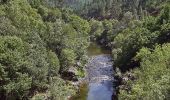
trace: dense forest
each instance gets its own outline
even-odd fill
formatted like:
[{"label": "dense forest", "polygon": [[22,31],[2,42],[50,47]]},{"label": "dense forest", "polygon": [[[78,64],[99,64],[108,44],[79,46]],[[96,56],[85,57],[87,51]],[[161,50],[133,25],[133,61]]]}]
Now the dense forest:
[{"label": "dense forest", "polygon": [[[6,100],[31,99],[41,98],[44,94],[54,100],[62,100],[73,93],[74,88],[72,87],[61,78],[63,73],[73,66],[77,68],[81,71],[85,61],[86,61],[85,53],[85,49],[88,45],[89,38],[88,34],[90,30],[89,22],[85,20],[66,10],[62,10],[48,6],[37,0],[2,0],[0,7],[0,57],[0,93],[1,91],[0,98]],[[76,65],[78,61],[80,64]]]},{"label": "dense forest", "polygon": [[[67,100],[69,96],[73,95],[77,92],[71,82],[77,78],[85,76],[84,67],[88,59],[86,50],[91,41],[97,41],[101,46],[111,49],[114,66],[116,72],[115,77],[118,83],[117,90],[117,96],[119,100],[170,100],[170,19],[170,0],[0,0],[0,100],[43,100],[44,97],[49,100]],[[71,76],[69,72],[71,68],[76,70],[75,76]]]}]

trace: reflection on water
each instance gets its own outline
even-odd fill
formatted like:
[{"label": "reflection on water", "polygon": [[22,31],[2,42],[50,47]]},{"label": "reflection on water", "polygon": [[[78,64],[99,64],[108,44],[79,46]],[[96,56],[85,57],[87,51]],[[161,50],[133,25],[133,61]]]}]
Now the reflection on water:
[{"label": "reflection on water", "polygon": [[107,49],[102,47],[96,43],[94,42],[93,41],[87,49],[87,52],[88,56],[93,56],[103,54],[111,54],[111,51]]},{"label": "reflection on water", "polygon": [[88,84],[86,83],[82,83],[84,84],[80,84],[78,93],[70,98],[69,100],[86,100],[87,98],[88,88]]},{"label": "reflection on water", "polygon": [[105,82],[101,84],[97,83],[90,83],[89,85],[89,89],[88,96],[87,100],[111,100],[112,98],[113,90],[114,89],[110,87],[112,87],[112,82],[108,82],[110,81],[106,82]]}]

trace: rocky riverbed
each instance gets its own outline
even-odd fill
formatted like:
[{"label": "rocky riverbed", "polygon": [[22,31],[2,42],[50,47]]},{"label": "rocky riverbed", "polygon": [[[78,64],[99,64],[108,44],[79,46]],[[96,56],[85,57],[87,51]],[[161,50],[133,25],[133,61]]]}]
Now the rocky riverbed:
[{"label": "rocky riverbed", "polygon": [[107,49],[102,47],[96,43],[91,43],[87,50],[89,58],[88,62],[85,68],[86,72],[86,77],[82,79],[84,80],[82,81],[78,80],[79,86],[79,90],[77,94],[78,95],[73,96],[73,98],[69,100],[110,100],[114,99],[112,97],[114,93],[115,95],[115,90],[113,87],[114,79],[113,75],[114,76],[113,64],[111,56],[111,51]]},{"label": "rocky riverbed", "polygon": [[114,70],[113,69],[113,63],[110,55],[106,54],[100,54],[102,55],[93,56],[90,58],[86,68],[87,74],[87,78],[86,78],[89,84],[89,90],[87,100],[112,100],[112,96],[114,92],[113,85],[114,78],[113,75]]}]

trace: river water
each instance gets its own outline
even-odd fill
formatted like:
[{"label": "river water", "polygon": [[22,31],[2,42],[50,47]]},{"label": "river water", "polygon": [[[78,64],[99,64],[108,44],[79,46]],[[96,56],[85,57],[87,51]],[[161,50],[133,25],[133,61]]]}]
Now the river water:
[{"label": "river water", "polygon": [[87,100],[110,100],[112,99],[112,95],[114,91],[113,86],[113,79],[114,81],[113,74],[113,69],[112,65],[113,65],[111,56],[109,55],[111,54],[110,50],[108,50],[95,43],[91,43],[91,44],[88,49],[88,55],[90,58],[86,69],[87,71],[88,85],[88,89]]},{"label": "river water", "polygon": [[87,77],[88,77],[89,89],[88,93],[87,100],[110,100],[112,99],[112,95],[114,90],[113,89],[113,79],[114,81],[113,74],[113,70],[111,56],[107,54],[101,54],[99,55],[93,56],[90,60],[87,66],[87,70],[86,68],[88,74]]},{"label": "river water", "polygon": [[[86,91],[80,91],[79,98],[73,99],[76,100],[112,100],[112,94],[114,93],[113,84],[113,79],[114,81],[113,74],[113,69],[112,65],[113,65],[110,53],[110,50],[105,49],[103,48],[99,45],[95,43],[91,43],[91,44],[88,49],[88,54],[89,58],[90,58],[86,67],[87,77],[86,75],[86,80],[88,84],[84,86],[84,89],[82,90],[88,90]],[[84,93],[85,92],[87,93]]]}]

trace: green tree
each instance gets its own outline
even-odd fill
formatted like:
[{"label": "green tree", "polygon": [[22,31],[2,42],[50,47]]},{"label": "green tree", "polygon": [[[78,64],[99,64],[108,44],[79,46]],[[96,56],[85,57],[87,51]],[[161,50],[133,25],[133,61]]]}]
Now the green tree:
[{"label": "green tree", "polygon": [[62,65],[62,69],[65,70],[69,69],[69,67],[74,66],[76,57],[76,55],[73,50],[69,49],[63,49],[61,52],[61,59],[62,63],[61,61]]},{"label": "green tree", "polygon": [[32,78],[27,71],[29,70],[30,66],[29,66],[30,64],[25,57],[25,50],[26,52],[25,44],[20,38],[7,36],[3,37],[1,35],[0,40],[1,40],[0,45],[1,49],[0,47],[0,72],[1,72],[0,76],[0,80],[1,86],[0,91],[4,94],[0,94],[3,95],[7,98],[5,99],[20,99],[24,97],[25,96],[27,96],[28,92],[28,91],[31,87],[32,82]]},{"label": "green tree", "polygon": [[57,56],[54,52],[50,51],[49,50],[48,55],[49,68],[49,72],[48,70],[49,77],[51,77],[58,76],[60,68],[60,64],[59,60]]},{"label": "green tree", "polygon": [[92,39],[94,39],[100,37],[104,30],[104,28],[102,22],[92,19],[90,21],[91,30],[90,34]]},{"label": "green tree", "polygon": [[169,95],[170,85],[169,87],[170,81],[170,77],[169,79],[170,71],[169,64],[170,54],[169,47],[170,49],[170,44],[165,44],[162,46],[156,46],[156,47],[152,52],[147,48],[142,48],[138,54],[137,53],[136,59],[140,60],[140,68],[137,69],[133,71],[135,74],[136,79],[135,82],[129,82],[131,85],[131,89],[127,90],[129,91],[123,90],[121,90],[119,96],[120,100],[129,99],[133,100],[137,99],[146,100],[154,99],[163,100],[167,100],[170,98]]}]

